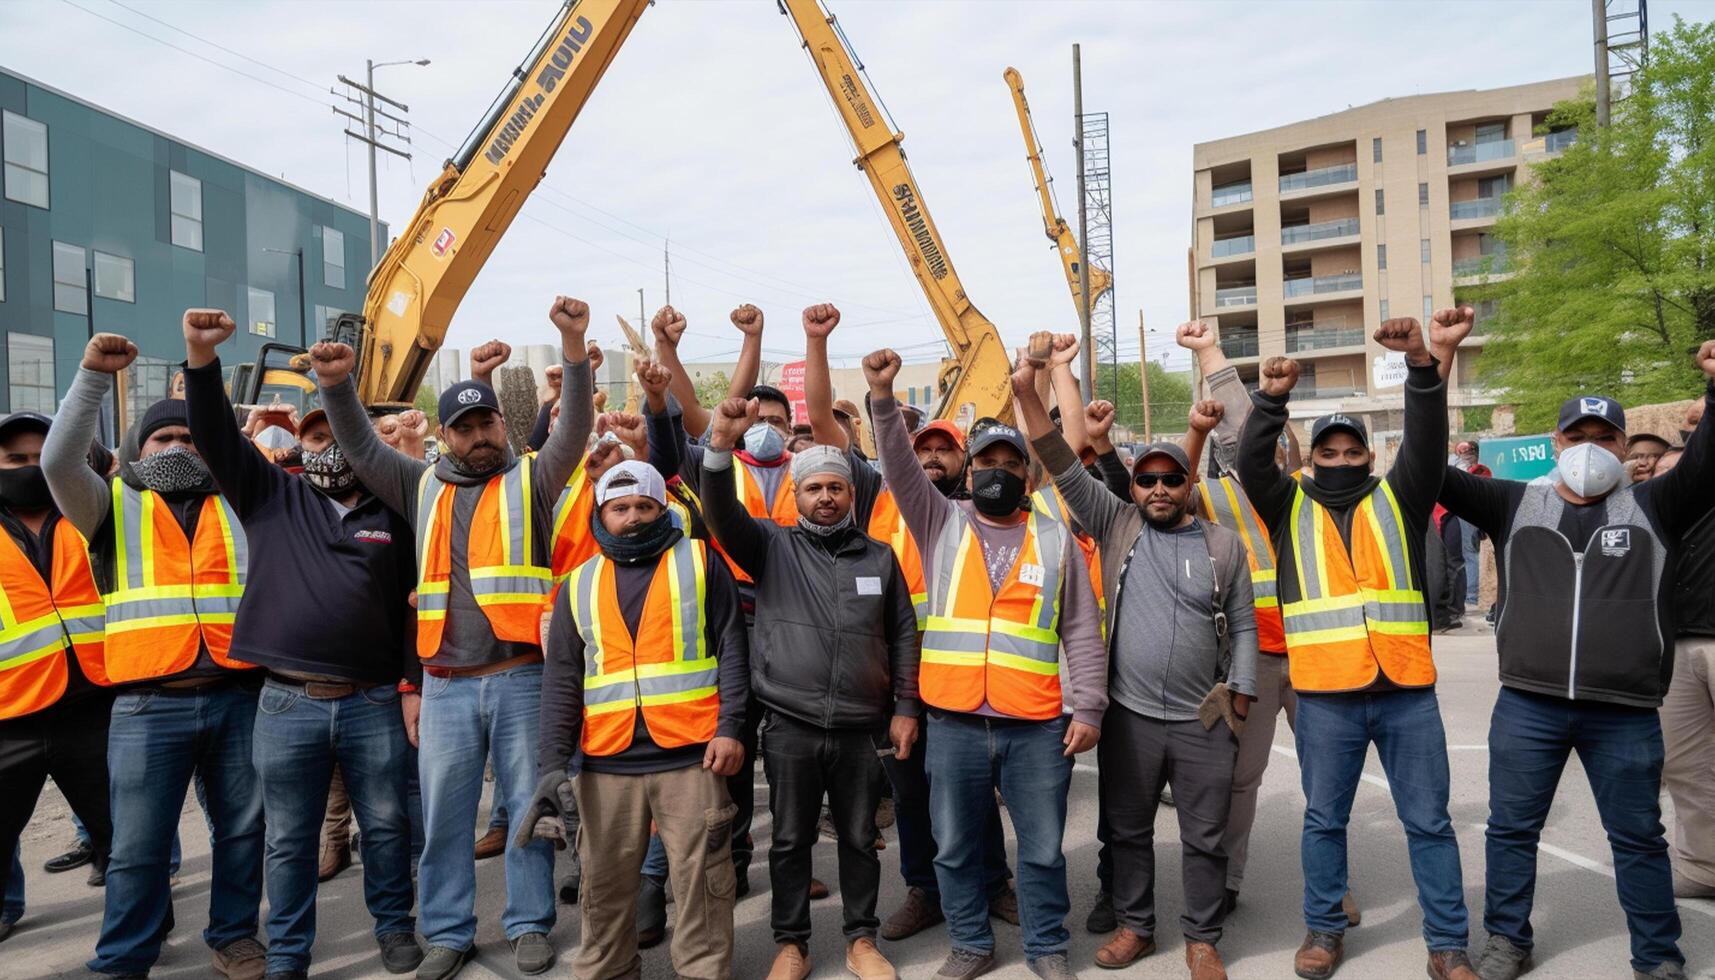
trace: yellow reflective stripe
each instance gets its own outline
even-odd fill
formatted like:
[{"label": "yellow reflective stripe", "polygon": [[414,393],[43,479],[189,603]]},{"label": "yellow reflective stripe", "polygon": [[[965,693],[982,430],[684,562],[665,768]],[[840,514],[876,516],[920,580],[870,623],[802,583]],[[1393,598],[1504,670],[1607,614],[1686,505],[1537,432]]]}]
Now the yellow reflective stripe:
[{"label": "yellow reflective stripe", "polygon": [[1279,608],[1279,603],[1278,598],[1274,596],[1255,596],[1253,599],[1253,605],[1258,608]]},{"label": "yellow reflective stripe", "polygon": [[140,551],[139,560],[146,588],[155,586],[155,576],[153,516],[157,498],[155,494],[144,492],[140,496],[142,506],[139,523],[140,537]]},{"label": "yellow reflective stripe", "polygon": [[1286,614],[1290,616],[1303,613],[1330,611],[1341,611],[1351,609],[1361,609],[1365,603],[1364,595],[1355,593],[1350,595],[1336,596],[1319,599],[1303,599],[1287,603]]},{"label": "yellow reflective stripe", "polygon": [[659,694],[645,695],[640,698],[639,703],[644,706],[652,706],[679,703],[702,699],[718,693],[718,687],[712,686],[680,692],[674,692]]},{"label": "yellow reflective stripe", "polygon": [[938,650],[926,646],[922,649],[920,659],[924,662],[935,663],[953,666],[980,666],[984,664],[988,656],[986,652],[966,652]]},{"label": "yellow reflective stripe", "polygon": [[996,620],[989,624],[990,632],[1002,634],[1033,642],[1052,645],[1058,643],[1059,635],[1055,630]]},{"label": "yellow reflective stripe", "polygon": [[632,700],[620,700],[609,702],[592,704],[586,703],[584,707],[585,714],[593,716],[632,710],[636,707],[636,702]]},{"label": "yellow reflective stripe", "polygon": [[990,621],[986,619],[978,619],[931,615],[926,618],[926,629],[930,631],[937,631],[971,633],[986,635],[989,629]]},{"label": "yellow reflective stripe", "polygon": [[59,653],[65,650],[65,641],[61,639],[38,649],[0,661],[0,671],[14,669]]},{"label": "yellow reflective stripe", "polygon": [[542,603],[544,593],[532,592],[526,593],[512,592],[510,593],[495,593],[483,594],[474,596],[476,603],[479,607],[494,605]]},{"label": "yellow reflective stripe", "polygon": [[990,651],[988,655],[988,662],[994,665],[1041,675],[1058,675],[1059,667],[1058,660],[1044,661],[1017,655]]},{"label": "yellow reflective stripe", "polygon": [[549,580],[553,577],[550,569],[541,566],[527,565],[502,565],[470,569],[469,576],[473,581],[504,577],[519,577]]},{"label": "yellow reflective stripe", "polygon": [[[1400,582],[1394,556],[1388,546],[1389,540],[1383,531],[1376,509],[1372,503],[1374,495],[1361,502],[1358,510],[1370,527],[1373,537],[1379,546],[1377,549],[1381,556],[1385,579],[1390,585],[1397,586]],[[1386,490],[1387,485],[1384,480],[1380,485],[1380,489]]]},{"label": "yellow reflective stripe", "polygon": [[[196,614],[177,615],[136,619],[118,623],[110,623],[106,628],[106,634],[110,635],[144,629],[188,625],[196,625],[200,622],[220,621],[222,617],[206,615],[200,619]],[[231,622],[234,617],[227,614],[223,620]]]},{"label": "yellow reflective stripe", "polygon": [[637,678],[661,677],[695,673],[713,668],[718,664],[715,657],[692,660],[663,662],[637,665],[634,671],[624,673],[634,673]]},{"label": "yellow reflective stripe", "polygon": [[1301,595],[1309,595],[1308,580],[1305,564],[1306,547],[1301,532],[1301,511],[1310,504],[1301,487],[1295,491],[1289,525],[1295,570]]},{"label": "yellow reflective stripe", "polygon": [[562,493],[562,498],[557,507],[553,528],[553,540],[558,539],[566,522],[570,517],[574,501],[580,496],[587,481],[587,474],[584,461],[580,461]]},{"label": "yellow reflective stripe", "polygon": [[1371,619],[1368,623],[1369,632],[1390,635],[1413,636],[1418,635],[1427,636],[1430,630],[1428,622],[1413,622],[1409,623],[1377,620]]},{"label": "yellow reflective stripe", "polygon": [[1367,639],[1369,632],[1365,625],[1353,626],[1301,632],[1289,631],[1290,641],[1299,646]]}]

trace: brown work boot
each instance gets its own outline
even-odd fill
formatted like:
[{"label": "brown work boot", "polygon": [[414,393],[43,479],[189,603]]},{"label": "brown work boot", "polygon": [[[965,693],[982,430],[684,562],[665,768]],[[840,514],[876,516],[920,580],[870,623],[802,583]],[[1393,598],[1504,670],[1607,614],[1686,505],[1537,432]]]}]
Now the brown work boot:
[{"label": "brown work boot", "polygon": [[1185,948],[1185,957],[1191,980],[1227,980],[1228,976],[1221,957],[1213,945],[1201,942],[1187,941]]},{"label": "brown work boot", "polygon": [[897,980],[897,973],[892,965],[878,950],[873,939],[865,938],[857,939],[847,946],[846,969],[860,980]]},{"label": "brown work boot", "polygon": [[1473,968],[1465,949],[1430,951],[1428,957],[1427,971],[1432,980],[1479,980],[1478,975]]},{"label": "brown work boot", "polygon": [[322,845],[318,869],[318,882],[327,882],[352,865],[352,858],[349,843],[336,844],[329,842]]},{"label": "brown work boot", "polygon": [[1115,932],[1108,942],[1095,953],[1094,960],[1097,966],[1106,969],[1121,969],[1154,952],[1156,947],[1152,936],[1144,936],[1127,927],[1121,926]]},{"label": "brown work boot", "polygon": [[779,944],[779,950],[766,980],[804,980],[810,975],[811,963],[806,951],[795,943],[785,942]]},{"label": "brown work boot", "polygon": [[490,828],[475,844],[475,860],[481,860],[490,858],[504,854],[508,832],[508,827],[503,825]]},{"label": "brown work boot", "polygon": [[1343,956],[1343,937],[1339,934],[1310,930],[1295,955],[1294,969],[1297,976],[1306,980],[1325,980],[1334,974]]},{"label": "brown work boot", "polygon": [[909,887],[903,904],[880,925],[880,937],[890,941],[903,940],[944,921],[944,914],[938,902],[938,896],[933,896],[923,888]]},{"label": "brown work boot", "polygon": [[1351,891],[1348,889],[1343,895],[1341,901],[1341,909],[1346,918],[1349,927],[1356,927],[1361,924],[1362,914]]},{"label": "brown work boot", "polygon": [[213,953],[213,967],[216,973],[231,980],[262,980],[266,971],[266,948],[254,938],[243,938],[235,941]]},{"label": "brown work boot", "polygon": [[818,878],[812,877],[809,884],[808,891],[809,899],[816,900],[827,898],[830,893],[827,885]]}]

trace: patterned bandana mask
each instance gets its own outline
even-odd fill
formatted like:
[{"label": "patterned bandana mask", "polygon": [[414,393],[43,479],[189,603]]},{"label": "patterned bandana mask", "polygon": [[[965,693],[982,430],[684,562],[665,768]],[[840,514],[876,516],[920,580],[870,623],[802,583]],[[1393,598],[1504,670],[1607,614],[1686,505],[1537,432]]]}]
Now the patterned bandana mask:
[{"label": "patterned bandana mask", "polygon": [[313,487],[327,496],[341,496],[353,489],[358,484],[358,479],[350,463],[344,456],[338,444],[334,443],[318,453],[300,448],[304,476]]},{"label": "patterned bandana mask", "polygon": [[173,493],[211,489],[213,484],[211,473],[202,459],[183,446],[172,447],[130,463],[133,472],[144,486],[158,493]]}]

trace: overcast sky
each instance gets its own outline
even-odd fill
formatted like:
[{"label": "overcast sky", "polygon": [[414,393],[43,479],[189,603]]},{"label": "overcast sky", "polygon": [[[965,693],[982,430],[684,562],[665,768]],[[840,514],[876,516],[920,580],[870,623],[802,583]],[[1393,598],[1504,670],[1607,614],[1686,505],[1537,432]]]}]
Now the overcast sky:
[{"label": "overcast sky", "polygon": [[[1075,309],[1042,226],[1003,69],[1021,70],[1064,214],[1076,225],[1076,178],[1072,134],[1071,44],[1081,41],[1086,110],[1111,113],[1117,303],[1122,353],[1135,358],[1137,310],[1151,327],[1151,354],[1171,347],[1171,327],[1186,317],[1192,144],[1280,125],[1392,96],[1509,85],[1590,72],[1592,64],[1589,0],[1472,0],[1468,2],[910,2],[829,0],[894,123],[968,295],[1013,344],[1035,329],[1075,330]],[[616,341],[615,312],[636,319],[640,286],[650,313],[663,301],[662,238],[673,239],[672,299],[692,321],[685,358],[727,358],[738,348],[726,314],[737,302],[754,301],[768,314],[767,358],[791,361],[802,348],[797,312],[811,301],[835,301],[846,315],[830,346],[836,357],[856,357],[884,343],[926,359],[940,334],[866,181],[851,165],[852,147],[791,25],[770,0],[660,0],[643,15],[535,192],[463,302],[447,343],[464,348],[494,335],[518,344],[554,339],[544,313],[559,291],[590,301],[598,340]],[[367,211],[365,155],[329,109],[335,75],[361,76],[365,60],[432,58],[432,65],[384,68],[376,86],[411,106],[417,159],[382,162],[380,211],[396,228],[410,216],[424,188],[560,9],[557,0],[156,2],[143,0],[9,0],[0,4],[0,64],[328,197]],[[1662,31],[1675,15],[1715,17],[1715,3],[1655,0],[1650,19]]]}]

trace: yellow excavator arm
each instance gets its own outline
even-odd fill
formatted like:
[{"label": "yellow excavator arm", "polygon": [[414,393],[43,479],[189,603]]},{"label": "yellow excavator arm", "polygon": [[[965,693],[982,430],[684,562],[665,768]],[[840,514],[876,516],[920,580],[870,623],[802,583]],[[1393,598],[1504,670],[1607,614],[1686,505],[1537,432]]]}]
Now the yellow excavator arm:
[{"label": "yellow excavator arm", "polygon": [[[1025,94],[1021,75],[1015,68],[1007,67],[1004,76],[1011,90],[1039,199],[1046,235],[1053,242],[1060,257],[1076,309],[1082,312],[1079,266],[1083,262],[1080,246],[1068,223],[1059,215],[1041,153],[1040,141],[1035,131]],[[1089,265],[1088,276],[1092,303],[1112,286],[1111,272],[1094,265]]]},{"label": "yellow excavator arm", "polygon": [[1011,421],[1010,362],[997,328],[968,300],[902,151],[903,134],[893,131],[865,85],[854,58],[837,31],[834,18],[823,11],[818,0],[782,0],[856,147],[856,164],[866,176],[908,258],[911,268],[952,348],[954,360],[940,374],[943,399],[936,417],[953,420],[965,428],[984,415]]},{"label": "yellow excavator arm", "polygon": [[[361,323],[358,392],[364,403],[411,403],[462,298],[545,171],[573,122],[651,0],[569,0],[470,138],[429,186],[418,207],[371,274]],[[348,313],[335,328],[335,337],[350,336],[357,326]]]}]

